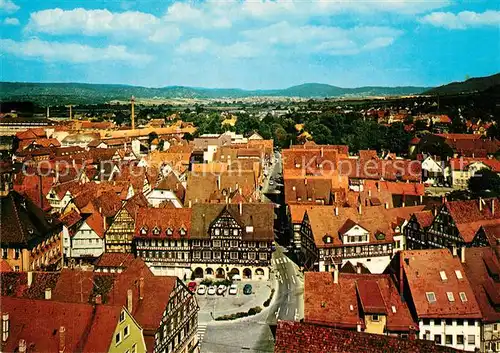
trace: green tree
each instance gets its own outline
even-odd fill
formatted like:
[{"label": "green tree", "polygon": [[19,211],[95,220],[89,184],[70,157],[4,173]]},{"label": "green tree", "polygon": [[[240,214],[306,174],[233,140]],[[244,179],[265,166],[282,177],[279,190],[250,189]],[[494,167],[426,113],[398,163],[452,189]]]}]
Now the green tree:
[{"label": "green tree", "polygon": [[500,176],[496,173],[488,169],[482,169],[477,171],[474,176],[469,179],[468,186],[471,191],[475,194],[479,196],[487,196],[491,197],[500,196]]}]

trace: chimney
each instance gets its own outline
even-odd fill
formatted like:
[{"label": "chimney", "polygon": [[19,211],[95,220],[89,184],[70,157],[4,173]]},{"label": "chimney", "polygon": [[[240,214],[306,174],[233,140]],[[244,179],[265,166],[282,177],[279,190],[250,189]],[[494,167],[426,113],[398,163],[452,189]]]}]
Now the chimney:
[{"label": "chimney", "polygon": [[133,95],[131,98],[131,116],[132,130],[135,130],[135,117],[134,108],[135,98]]},{"label": "chimney", "polygon": [[338,284],[339,282],[339,271],[336,267],[333,272],[334,282],[334,284]]},{"label": "chimney", "polygon": [[389,209],[389,203],[387,202],[385,202],[385,209]]},{"label": "chimney", "polygon": [[359,204],[358,208],[358,212],[361,216],[362,212],[362,206],[363,205]]},{"label": "chimney", "polygon": [[10,324],[9,317],[9,313],[2,313],[2,342],[6,342],[9,336],[10,330]]},{"label": "chimney", "polygon": [[336,205],[334,212],[335,212],[335,216],[338,216],[339,214],[339,210],[337,206]]},{"label": "chimney", "polygon": [[359,322],[356,327],[357,327],[357,332],[361,332],[361,325]]},{"label": "chimney", "polygon": [[454,245],[452,248],[452,253],[454,257],[458,255],[457,252],[457,247]]},{"label": "chimney", "polygon": [[144,277],[140,277],[139,282],[139,298],[141,301],[144,297]]},{"label": "chimney", "polygon": [[306,177],[304,180],[304,184],[307,185],[308,181]]},{"label": "chimney", "polygon": [[358,262],[356,268],[356,270],[357,274],[361,274],[362,264]]},{"label": "chimney", "polygon": [[420,195],[420,204],[423,204],[423,195]]},{"label": "chimney", "polygon": [[491,211],[494,216],[495,213],[495,199],[492,199],[491,207]]},{"label": "chimney", "polygon": [[95,300],[95,304],[99,305],[102,304],[102,298],[101,294],[97,294],[99,295],[96,295]]},{"label": "chimney", "polygon": [[192,208],[192,202],[190,199],[188,203],[189,208]]},{"label": "chimney", "polygon": [[460,256],[461,263],[465,263],[465,246],[462,246],[460,250],[461,251]]},{"label": "chimney", "polygon": [[242,208],[242,203],[240,200],[239,205],[239,211],[240,217],[242,214],[242,210],[243,206]]},{"label": "chimney", "polygon": [[380,182],[376,182],[377,190],[379,193],[380,191]]},{"label": "chimney", "polygon": [[21,353],[25,353],[26,351],[26,341],[24,339],[20,339],[19,342],[18,352]]},{"label": "chimney", "polygon": [[320,152],[320,156],[323,157],[324,155],[324,149],[325,148],[321,147]]},{"label": "chimney", "polygon": [[46,300],[50,300],[51,298],[51,288],[46,288],[45,291],[45,298]]},{"label": "chimney", "polygon": [[133,306],[132,299],[132,291],[130,288],[127,292],[127,311],[128,309],[129,313],[132,313]]},{"label": "chimney", "polygon": [[369,189],[368,192],[368,196],[371,197],[372,196],[371,191],[371,189]]},{"label": "chimney", "polygon": [[63,353],[65,350],[65,345],[66,331],[64,326],[60,326],[59,331],[59,353]]},{"label": "chimney", "polygon": [[28,287],[30,287],[32,283],[33,279],[33,273],[32,271],[28,271],[27,274],[27,283]]},{"label": "chimney", "polygon": [[482,203],[482,199],[480,196],[479,201],[479,209],[482,213],[483,208],[482,205],[483,207]]},{"label": "chimney", "polygon": [[220,173],[217,177],[217,187],[219,191],[221,188],[221,178]]}]

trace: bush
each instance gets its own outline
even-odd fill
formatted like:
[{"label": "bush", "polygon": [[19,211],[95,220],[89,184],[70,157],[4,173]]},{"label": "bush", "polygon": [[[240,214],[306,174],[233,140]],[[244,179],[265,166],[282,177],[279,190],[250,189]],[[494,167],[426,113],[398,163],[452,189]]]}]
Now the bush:
[{"label": "bush", "polygon": [[210,279],[204,279],[199,283],[207,286],[208,286],[212,285],[213,281]]},{"label": "bush", "polygon": [[212,283],[212,284],[217,286],[222,285],[224,285],[228,287],[232,284],[232,281],[228,279],[223,279],[225,280],[219,280]]},{"label": "bush", "polygon": [[261,312],[262,310],[262,308],[260,307],[253,307],[255,308],[250,308],[248,311],[248,316],[256,315],[256,314]]},{"label": "bush", "polygon": [[245,317],[254,315],[261,312],[263,308],[259,307],[249,308],[248,312],[240,312],[232,314],[222,316],[215,318],[216,321],[233,320]]}]

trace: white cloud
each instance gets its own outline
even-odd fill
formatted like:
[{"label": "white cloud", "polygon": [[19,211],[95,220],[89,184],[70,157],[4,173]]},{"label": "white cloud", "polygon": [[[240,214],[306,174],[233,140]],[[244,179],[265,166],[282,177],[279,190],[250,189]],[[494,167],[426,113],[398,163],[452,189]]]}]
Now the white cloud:
[{"label": "white cloud", "polygon": [[10,0],[0,0],[0,11],[11,13],[15,12],[20,9],[20,7]]},{"label": "white cloud", "polygon": [[49,42],[36,39],[20,42],[14,41],[10,39],[0,39],[0,51],[9,54],[24,58],[40,59],[44,61],[57,62],[86,63],[102,61],[121,61],[136,64],[147,63],[152,59],[149,55],[143,54],[132,53],[124,46],[111,45],[106,47],[101,48],[72,43]]},{"label": "white cloud", "polygon": [[221,46],[216,49],[219,57],[223,57],[234,58],[252,58],[260,56],[264,53],[264,50],[253,43],[249,42],[238,42],[225,46]]},{"label": "white cloud", "polygon": [[284,21],[270,26],[257,29],[243,31],[242,35],[254,43],[265,43],[272,46],[289,46],[294,47],[296,51],[312,52],[323,53],[333,55],[352,55],[364,51],[372,50],[391,45],[403,32],[394,28],[386,27],[357,27],[346,29],[337,27],[305,25],[303,26],[293,26]]},{"label": "white cloud", "polygon": [[[167,22],[182,24],[192,27],[205,28],[229,28],[233,25],[231,21],[221,10],[218,3],[206,2],[199,7],[195,7],[190,4],[182,2],[174,2],[168,9],[163,19]],[[225,6],[221,4],[221,8]]]},{"label": "white cloud", "polygon": [[500,11],[495,11],[489,10],[482,13],[478,13],[469,11],[463,11],[457,14],[454,14],[450,12],[434,12],[425,16],[419,20],[421,23],[430,24],[437,27],[443,27],[449,29],[465,29],[470,27],[491,26],[496,26],[497,30],[500,25]]},{"label": "white cloud", "polygon": [[182,43],[177,47],[176,52],[179,54],[199,54],[205,52],[209,50],[212,43],[209,39],[202,37],[198,37],[196,38],[192,38]]},{"label": "white cloud", "polygon": [[5,19],[3,23],[6,25],[9,25],[16,26],[20,25],[20,23],[18,19],[13,17],[9,17],[5,18]]},{"label": "white cloud", "polygon": [[35,12],[31,14],[27,28],[28,31],[44,33],[55,35],[72,34],[81,34],[89,36],[101,36],[112,35],[126,37],[126,36],[143,37],[155,42],[165,42],[176,40],[180,35],[180,29],[172,25],[167,25],[159,18],[151,14],[135,11],[128,11],[120,13],[114,13],[107,10],[87,10],[82,8],[78,8],[71,10],[64,10],[57,8]]}]

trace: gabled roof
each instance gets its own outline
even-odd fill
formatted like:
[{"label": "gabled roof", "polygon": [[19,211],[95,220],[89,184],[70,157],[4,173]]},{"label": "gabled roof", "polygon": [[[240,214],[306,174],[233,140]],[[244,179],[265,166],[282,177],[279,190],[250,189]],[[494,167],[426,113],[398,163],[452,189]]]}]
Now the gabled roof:
[{"label": "gabled roof", "polygon": [[[419,318],[481,318],[481,312],[473,291],[459,258],[453,257],[448,249],[434,249],[430,250],[401,251],[400,256],[400,262],[409,286],[414,307]],[[461,300],[460,293],[465,293],[466,301]],[[428,298],[427,293],[434,293],[434,298]]]},{"label": "gabled roof", "polygon": [[8,195],[0,198],[1,209],[0,216],[0,238],[3,246],[13,247],[31,248],[61,231],[62,226],[58,220],[52,217],[52,215],[46,213],[31,201],[27,198],[12,190]]},{"label": "gabled roof", "polygon": [[[135,226],[135,238],[166,239],[189,239],[191,234],[191,219],[192,209],[188,208],[139,208],[136,219]],[[168,229],[173,233],[171,235],[167,234]],[[181,230],[185,231],[185,234],[181,234]],[[144,230],[147,234],[142,234]],[[159,234],[154,234],[156,230]]]},{"label": "gabled roof", "polygon": [[493,249],[489,247],[482,247],[480,248],[469,248],[465,249],[465,262],[463,265],[466,275],[470,282],[483,317],[483,322],[488,323],[495,323],[500,322],[500,313],[497,309],[500,305],[500,284],[499,280],[500,272],[500,263]]},{"label": "gabled roof", "polygon": [[135,258],[133,254],[129,253],[107,253],[105,252],[98,258],[94,264],[95,268],[102,268],[107,267],[105,268],[111,267],[124,269],[131,265]]},{"label": "gabled roof", "polygon": [[[274,206],[269,203],[248,203],[240,205],[236,204],[196,204],[192,206],[191,237],[195,239],[209,239],[209,228],[218,218],[224,211],[228,212],[242,228],[243,239],[247,241],[270,241],[274,240]],[[252,232],[247,231],[246,227],[254,227]],[[242,212],[240,213],[240,206]]]},{"label": "gabled roof", "polygon": [[28,352],[58,352],[60,339],[59,334],[60,327],[65,327],[65,351],[72,352],[82,351],[89,352],[103,352],[108,350],[122,310],[122,306],[107,306],[99,305],[94,308],[92,305],[86,304],[65,303],[53,301],[24,299],[6,297],[2,297],[2,309],[9,313],[10,325],[9,337],[6,342],[2,344],[2,351],[13,352],[19,351],[19,342],[22,338],[26,343]]},{"label": "gabled roof", "polygon": [[434,219],[434,215],[433,215],[432,211],[428,210],[424,210],[426,211],[422,211],[414,213],[413,215],[419,224],[421,228],[425,228],[429,227],[432,223]]}]

